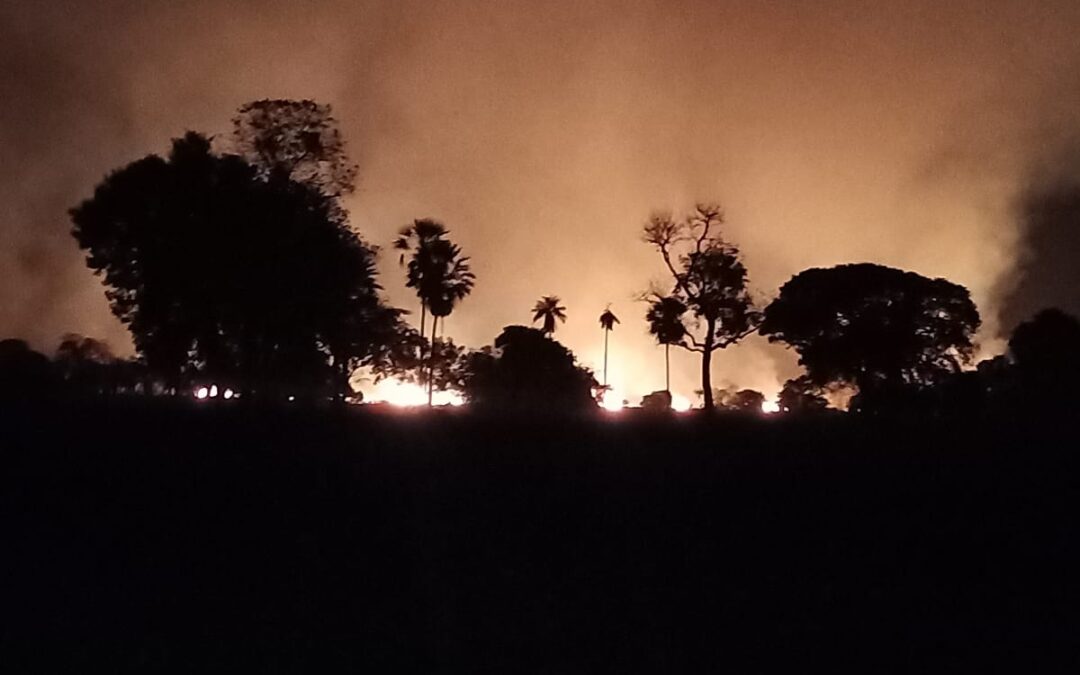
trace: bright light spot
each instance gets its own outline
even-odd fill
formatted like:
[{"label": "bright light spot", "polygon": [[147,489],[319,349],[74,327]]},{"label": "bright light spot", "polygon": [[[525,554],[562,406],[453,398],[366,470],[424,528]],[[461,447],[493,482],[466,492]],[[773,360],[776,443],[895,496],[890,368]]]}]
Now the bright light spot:
[{"label": "bright light spot", "polygon": [[622,396],[614,391],[609,389],[603,395],[601,406],[606,410],[612,412],[617,412],[622,410],[626,406]]},{"label": "bright light spot", "polygon": [[761,404],[762,412],[766,414],[774,414],[780,412],[780,407],[778,403],[774,401],[766,401]]},{"label": "bright light spot", "polygon": [[[420,385],[395,379],[386,379],[375,384],[371,392],[365,398],[365,402],[376,403],[386,403],[396,406],[404,407],[427,406],[428,398],[426,389]],[[446,392],[435,392],[432,401],[435,406],[462,406],[466,402],[459,392],[448,391]]]},{"label": "bright light spot", "polygon": [[456,407],[464,405],[465,401],[462,395],[456,392],[450,391],[446,392],[436,392],[433,398],[433,404],[437,406],[443,406],[448,405]]},{"label": "bright light spot", "polygon": [[209,395],[211,398],[215,398],[218,396],[219,392],[217,385],[211,385],[210,389],[209,390]]},{"label": "bright light spot", "polygon": [[295,400],[295,396],[291,395],[288,397],[288,401],[290,402],[294,402]]},{"label": "bright light spot", "polygon": [[203,400],[209,397],[209,389],[206,387],[201,387],[196,390],[195,394],[195,398],[199,400]]},{"label": "bright light spot", "polygon": [[223,393],[223,398],[226,400],[233,398],[234,394],[233,390],[226,388]]},{"label": "bright light spot", "polygon": [[691,409],[692,405],[690,400],[678,395],[672,395],[671,408],[675,411],[681,413],[687,412]]}]

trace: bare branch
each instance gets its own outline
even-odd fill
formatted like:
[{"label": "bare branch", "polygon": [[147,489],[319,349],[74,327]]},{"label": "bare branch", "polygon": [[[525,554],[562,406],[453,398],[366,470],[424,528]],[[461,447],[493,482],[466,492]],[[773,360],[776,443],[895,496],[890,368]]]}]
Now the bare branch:
[{"label": "bare branch", "polygon": [[679,274],[672,259],[672,245],[684,239],[680,234],[680,230],[686,227],[673,220],[671,214],[654,214],[644,228],[644,240],[652,244],[658,249],[667,268],[675,281],[676,287],[693,300],[697,299],[696,295],[692,293],[684,277]]},{"label": "bare branch", "polygon": [[724,223],[723,212],[719,205],[713,204],[700,203],[696,205],[697,213],[693,220],[702,224],[702,230],[695,242],[695,250],[698,254],[702,253],[704,245],[709,239],[710,230],[715,221],[717,225]]},{"label": "bare branch", "polygon": [[716,348],[721,349],[725,348],[737,342],[751,334],[757,331],[758,327],[756,324],[748,327],[740,333],[731,335],[723,339],[717,339],[715,344]]}]

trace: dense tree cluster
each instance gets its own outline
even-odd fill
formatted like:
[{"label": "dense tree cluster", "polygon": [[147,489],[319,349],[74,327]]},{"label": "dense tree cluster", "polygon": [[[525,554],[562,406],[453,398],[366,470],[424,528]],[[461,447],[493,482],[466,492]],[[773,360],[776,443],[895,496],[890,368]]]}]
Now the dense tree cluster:
[{"label": "dense tree cluster", "polygon": [[333,213],[327,196],[278,172],[265,177],[239,156],[214,154],[206,137],[191,133],[174,143],[168,158],[148,156],[109,176],[90,199],[72,211],[75,238],[87,254],[88,266],[103,275],[113,313],[131,328],[137,351],[150,368],[175,386],[208,378],[260,396],[287,389],[312,394],[345,393],[350,372],[360,365],[379,365],[399,329],[398,311],[383,304],[375,278],[374,252]]}]

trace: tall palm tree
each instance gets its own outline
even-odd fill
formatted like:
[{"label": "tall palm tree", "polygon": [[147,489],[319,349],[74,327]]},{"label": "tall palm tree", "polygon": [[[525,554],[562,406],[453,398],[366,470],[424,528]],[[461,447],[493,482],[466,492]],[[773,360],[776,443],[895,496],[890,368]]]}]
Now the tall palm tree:
[{"label": "tall palm tree", "polygon": [[555,332],[556,326],[556,320],[565,323],[566,320],[565,307],[560,305],[560,299],[556,296],[543,296],[536,304],[533,309],[534,314],[533,319],[534,322],[543,320],[542,332],[549,335]]},{"label": "tall palm tree", "polygon": [[433,393],[433,360],[439,327],[452,312],[456,305],[470,294],[475,282],[475,276],[471,269],[468,257],[462,256],[460,247],[447,240],[439,240],[432,245],[431,257],[433,261],[429,273],[430,279],[422,285],[430,291],[427,303],[432,316],[431,350],[429,354],[428,373],[428,405],[432,405]]},{"label": "tall palm tree", "polygon": [[440,222],[430,219],[420,219],[401,229],[398,237],[393,244],[394,249],[400,251],[399,264],[406,267],[406,256],[409,256],[406,275],[407,287],[415,289],[421,304],[421,317],[420,332],[422,336],[426,335],[425,324],[431,290],[424,281],[430,281],[434,259],[433,255],[436,242],[443,241],[448,232],[447,228]]},{"label": "tall palm tree", "polygon": [[687,310],[687,306],[677,298],[668,296],[655,299],[651,304],[646,314],[650,334],[654,336],[657,342],[665,346],[665,389],[670,395],[670,346],[681,344],[687,334],[687,330],[683,321],[683,316]]},{"label": "tall palm tree", "polygon": [[393,247],[401,252],[399,264],[406,265],[406,254],[410,254],[407,265],[407,287],[415,289],[421,304],[420,334],[426,339],[426,316],[429,311],[432,315],[432,325],[430,345],[425,361],[428,369],[428,402],[430,406],[433,397],[432,358],[440,319],[445,319],[459,302],[471,292],[475,282],[475,276],[471,270],[468,257],[461,255],[461,248],[447,239],[449,231],[442,223],[429,219],[421,219],[402,229]]},{"label": "tall palm tree", "polygon": [[619,319],[614,314],[608,306],[598,319],[604,333],[604,351],[603,374],[603,385],[606,387],[608,383],[608,342],[609,334],[613,329],[615,324],[620,323]]}]

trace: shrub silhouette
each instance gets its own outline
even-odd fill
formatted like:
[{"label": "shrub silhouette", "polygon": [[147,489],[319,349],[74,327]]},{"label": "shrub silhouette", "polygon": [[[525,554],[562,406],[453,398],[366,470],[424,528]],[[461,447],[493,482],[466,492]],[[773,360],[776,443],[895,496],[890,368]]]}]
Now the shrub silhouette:
[{"label": "shrub silhouette", "polygon": [[496,339],[493,346],[466,356],[463,371],[463,386],[467,401],[481,408],[496,408],[520,411],[548,410],[569,411],[596,408],[592,393],[597,383],[591,372],[577,364],[572,353],[565,347],[539,330],[523,326],[507,326]]}]

